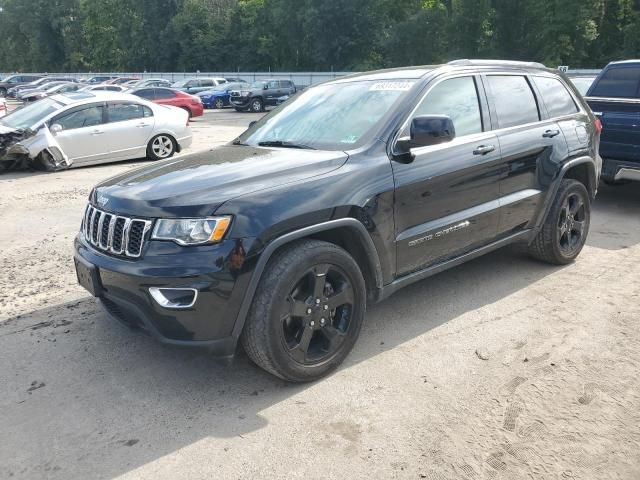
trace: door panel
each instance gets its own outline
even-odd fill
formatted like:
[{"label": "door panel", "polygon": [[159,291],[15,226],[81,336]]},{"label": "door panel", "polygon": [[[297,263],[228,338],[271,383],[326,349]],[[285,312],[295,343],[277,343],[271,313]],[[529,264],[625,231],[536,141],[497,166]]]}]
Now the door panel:
[{"label": "door panel", "polygon": [[111,154],[111,158],[115,160],[133,158],[145,155],[147,143],[152,135],[154,124],[154,116],[149,116],[145,117],[144,114],[146,107],[135,103],[117,102],[108,105],[108,116],[109,122],[105,127],[105,139],[110,146]]},{"label": "door panel", "polygon": [[[415,150],[416,158],[411,164],[392,163],[396,185],[395,213],[397,238],[397,269],[400,276],[458,255],[489,242],[496,236],[498,221],[499,178],[501,169],[500,154],[497,137],[491,133],[462,137],[449,143]],[[483,155],[473,154],[479,146],[495,146],[494,150]]]},{"label": "door panel", "polygon": [[550,120],[531,127],[531,125],[499,132],[498,136],[503,159],[503,175],[500,185],[501,211],[499,233],[506,234],[516,230],[532,227],[538,210],[542,205],[548,188],[546,171],[557,171],[558,162],[568,155],[565,138],[557,122]]},{"label": "door panel", "polygon": [[99,161],[109,157],[110,153],[109,145],[105,140],[104,109],[103,105],[92,105],[85,108],[77,108],[62,114],[53,119],[50,123],[59,125],[64,129],[55,135],[55,139],[64,153],[71,162],[78,164],[86,162]]}]

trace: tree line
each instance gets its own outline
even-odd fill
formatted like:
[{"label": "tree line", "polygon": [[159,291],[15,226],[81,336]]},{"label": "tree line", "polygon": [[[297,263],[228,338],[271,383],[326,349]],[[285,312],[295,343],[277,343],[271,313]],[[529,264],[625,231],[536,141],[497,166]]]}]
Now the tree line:
[{"label": "tree line", "polygon": [[640,49],[640,0],[0,0],[0,71],[69,72],[126,71],[319,71],[350,71],[406,65],[433,64],[457,58],[494,58],[539,61],[549,66],[567,65],[578,68],[598,68],[612,60],[637,57]]}]

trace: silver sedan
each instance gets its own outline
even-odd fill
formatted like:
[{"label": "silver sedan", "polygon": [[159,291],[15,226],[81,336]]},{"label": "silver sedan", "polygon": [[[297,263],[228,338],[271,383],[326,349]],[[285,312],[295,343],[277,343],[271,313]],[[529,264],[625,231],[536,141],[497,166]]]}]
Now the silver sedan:
[{"label": "silver sedan", "polygon": [[75,166],[81,166],[146,157],[153,161],[168,158],[191,144],[192,138],[187,112],[176,107],[155,104],[129,94],[109,92],[77,92],[45,98],[15,111],[0,120],[0,165],[0,171],[10,163],[25,161],[46,170],[57,170]]}]

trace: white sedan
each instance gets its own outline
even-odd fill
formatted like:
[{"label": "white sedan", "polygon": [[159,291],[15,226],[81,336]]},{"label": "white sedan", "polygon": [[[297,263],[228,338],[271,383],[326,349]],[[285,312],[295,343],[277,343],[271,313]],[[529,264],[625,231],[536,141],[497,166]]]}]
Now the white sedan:
[{"label": "white sedan", "polygon": [[55,95],[35,102],[13,112],[0,120],[0,162],[14,162],[24,160],[46,170],[57,170],[75,166],[81,166],[146,157],[152,160],[166,159],[190,145],[192,141],[187,112],[176,107],[155,104],[129,94],[93,91]]}]

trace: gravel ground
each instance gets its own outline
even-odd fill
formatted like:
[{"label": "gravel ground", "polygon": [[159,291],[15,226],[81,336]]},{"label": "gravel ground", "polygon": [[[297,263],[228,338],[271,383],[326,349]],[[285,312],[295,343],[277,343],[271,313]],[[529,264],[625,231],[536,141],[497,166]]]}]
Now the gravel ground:
[{"label": "gravel ground", "polygon": [[[592,229],[586,248],[575,264],[560,268],[537,263],[510,250],[502,250],[404,289],[382,304],[370,307],[360,340],[342,368],[328,378],[311,385],[290,386],[258,370],[242,355],[229,367],[219,367],[204,353],[165,348],[147,337],[130,332],[112,321],[75,282],[71,246],[91,186],[106,177],[136,167],[144,162],[129,162],[53,173],[16,172],[0,176],[0,433],[0,478],[51,479],[122,478],[133,479],[358,478],[403,479],[640,479],[640,392],[637,378],[640,367],[640,190],[637,184],[602,190],[594,207]],[[195,150],[232,139],[256,116],[215,111],[194,122]]]}]

